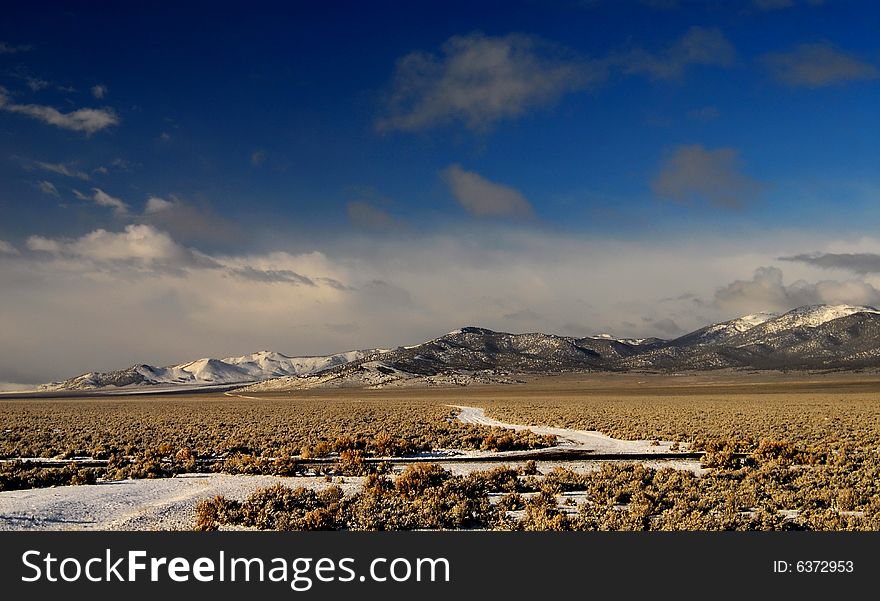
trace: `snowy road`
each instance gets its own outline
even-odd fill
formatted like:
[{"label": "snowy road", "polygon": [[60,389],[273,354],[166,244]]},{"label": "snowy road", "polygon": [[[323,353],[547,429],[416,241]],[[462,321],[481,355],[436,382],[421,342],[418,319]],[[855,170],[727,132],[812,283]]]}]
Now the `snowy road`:
[{"label": "snowy road", "polygon": [[599,454],[634,454],[669,453],[672,442],[666,441],[659,441],[659,445],[655,445],[652,441],[642,440],[622,440],[613,438],[596,431],[577,430],[542,426],[531,426],[507,423],[486,416],[484,409],[476,407],[453,405],[461,411],[457,417],[461,422],[517,430],[528,430],[541,435],[552,435],[560,438],[560,446],[589,449]]}]

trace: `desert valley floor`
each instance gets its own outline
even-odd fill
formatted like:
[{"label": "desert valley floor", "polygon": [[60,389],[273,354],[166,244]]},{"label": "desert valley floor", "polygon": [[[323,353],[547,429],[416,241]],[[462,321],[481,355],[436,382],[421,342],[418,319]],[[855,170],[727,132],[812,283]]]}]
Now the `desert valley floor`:
[{"label": "desert valley floor", "polygon": [[[880,376],[874,373],[724,372],[679,375],[635,374],[579,374],[524,376],[519,384],[415,388],[347,389],[60,398],[5,398],[0,401],[3,490],[0,494],[0,529],[191,529],[195,526],[362,529],[422,528],[583,529],[876,529],[880,512]],[[287,498],[285,519],[248,514],[274,484],[317,491],[317,495]],[[364,518],[362,504],[373,497],[398,504],[407,519]],[[424,499],[441,494],[460,503],[423,507]],[[320,492],[335,486],[332,500]],[[67,481],[53,476],[63,471],[71,475]]]}]

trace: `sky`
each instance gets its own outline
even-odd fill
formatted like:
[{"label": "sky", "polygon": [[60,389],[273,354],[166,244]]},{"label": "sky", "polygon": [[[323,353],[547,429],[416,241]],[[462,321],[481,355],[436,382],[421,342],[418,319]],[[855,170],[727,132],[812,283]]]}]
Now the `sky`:
[{"label": "sky", "polygon": [[292,356],[418,343],[468,324],[513,332],[674,337],[711,322],[814,303],[880,304],[880,5],[855,0],[533,0],[518,2],[190,2],[8,2],[0,26],[0,386],[37,383],[142,363],[161,365],[272,349]]}]

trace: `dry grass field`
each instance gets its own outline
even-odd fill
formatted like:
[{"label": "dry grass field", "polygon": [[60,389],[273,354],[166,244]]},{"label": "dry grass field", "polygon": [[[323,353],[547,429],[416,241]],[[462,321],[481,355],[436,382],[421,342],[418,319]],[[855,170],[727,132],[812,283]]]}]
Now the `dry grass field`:
[{"label": "dry grass field", "polygon": [[453,409],[431,400],[338,398],[330,399],[275,397],[259,399],[214,394],[192,395],[7,399],[0,400],[0,459],[89,457],[109,461],[108,467],[98,471],[70,466],[64,469],[34,468],[23,462],[0,463],[0,490],[94,481],[97,475],[107,478],[162,477],[184,472],[210,469],[230,473],[290,475],[298,471],[297,458],[339,457],[338,471],[350,473],[363,471],[362,459],[371,456],[396,456],[439,449],[476,449],[488,451],[528,449],[552,445],[554,440],[534,434],[458,423]]},{"label": "dry grass field", "polygon": [[[155,477],[194,469],[194,458],[227,457],[213,469],[241,473],[283,473],[291,467],[276,458],[335,454],[357,467],[358,457],[444,448],[481,449],[532,448],[550,443],[536,436],[455,423],[451,404],[485,407],[489,416],[511,423],[598,430],[618,438],[676,440],[707,452],[702,463],[710,469],[703,476],[671,469],[650,469],[633,462],[586,473],[503,470],[465,477],[424,466],[401,475],[374,473],[362,492],[342,499],[335,491],[323,495],[285,490],[264,491],[244,503],[220,498],[200,504],[199,527],[209,529],[226,525],[273,528],[407,529],[412,528],[592,529],[872,529],[880,528],[880,378],[876,374],[728,373],[688,375],[569,375],[534,377],[523,384],[461,387],[309,390],[248,396],[206,395],[128,398],[26,399],[0,401],[0,454],[7,458],[87,455],[112,458],[104,477]],[[582,495],[575,507],[560,507],[562,493]],[[81,471],[70,469],[69,481],[94,481]]]}]

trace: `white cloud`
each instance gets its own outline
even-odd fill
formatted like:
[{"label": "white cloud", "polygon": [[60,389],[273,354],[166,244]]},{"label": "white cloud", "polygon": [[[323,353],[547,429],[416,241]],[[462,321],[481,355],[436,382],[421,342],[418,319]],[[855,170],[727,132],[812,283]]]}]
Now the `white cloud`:
[{"label": "white cloud", "polygon": [[122,232],[112,232],[102,229],[98,229],[76,239],[54,239],[37,236],[31,236],[27,241],[27,246],[30,250],[89,261],[84,266],[90,269],[100,269],[109,264],[121,263],[139,269],[175,272],[179,274],[182,268],[214,268],[218,265],[202,254],[182,246],[173,240],[170,235],[149,225],[134,224],[126,226]]},{"label": "white cloud", "polygon": [[880,70],[874,65],[840,50],[828,43],[802,44],[787,52],[772,53],[764,56],[762,61],[773,77],[780,82],[790,86],[815,88],[862,80],[873,80],[880,77]]},{"label": "white cloud", "polygon": [[636,74],[645,74],[654,79],[677,79],[683,76],[687,68],[695,65],[728,67],[736,61],[736,50],[720,30],[694,26],[665,50],[657,53],[651,53],[642,49],[634,49],[627,53],[615,55],[612,59],[625,73]]},{"label": "white cloud", "polygon": [[52,84],[49,81],[34,77],[25,77],[25,82],[31,91],[36,92],[47,88]]},{"label": "white cloud", "polygon": [[534,213],[531,205],[522,193],[512,187],[490,181],[474,172],[464,170],[461,166],[454,164],[445,169],[442,174],[454,197],[465,210],[474,215],[484,217],[531,217]]},{"label": "white cloud", "polygon": [[717,206],[735,208],[747,203],[761,188],[760,183],[740,172],[740,162],[738,152],[731,148],[708,149],[698,144],[677,147],[673,153],[663,162],[659,173],[650,185],[656,194],[682,202],[698,200],[706,201]]},{"label": "white cloud", "polygon": [[799,306],[813,304],[839,304],[872,305],[880,302],[880,292],[869,283],[863,280],[848,280],[844,281],[826,280],[813,283],[802,280],[796,281],[789,285],[784,285],[782,269],[774,267],[761,267],[755,271],[751,280],[738,280],[718,289],[715,294],[715,301],[722,309],[745,313],[769,310],[788,310]]},{"label": "white cloud", "polygon": [[45,180],[37,182],[37,188],[43,193],[51,196],[60,197],[60,195],[55,185],[48,181]]},{"label": "white cloud", "polygon": [[490,36],[479,32],[450,38],[442,45],[440,53],[412,52],[397,61],[387,100],[386,114],[375,123],[379,131],[418,131],[458,122],[473,130],[485,131],[500,121],[520,117],[534,110],[551,105],[566,94],[603,83],[612,69],[628,74],[641,74],[657,80],[680,79],[691,65],[730,67],[736,62],[736,50],[720,30],[694,26],[662,51],[652,52],[638,48],[593,59],[577,57],[539,38],[515,33],[502,36]]},{"label": "white cloud", "polygon": [[0,255],[5,254],[12,255],[16,255],[20,252],[10,243],[4,240],[0,239]]},{"label": "white cloud", "polygon": [[[765,308],[786,308],[786,302],[871,302],[880,278],[829,282],[826,271],[803,263],[784,263],[788,281],[770,271],[753,278],[742,278],[760,265],[774,266],[777,257],[795,254],[805,248],[880,253],[880,239],[847,246],[818,235],[773,231],[744,241],[741,234],[702,233],[667,241],[624,242],[483,222],[462,228],[418,236],[385,232],[380,236],[324,239],[318,252],[264,252],[205,255],[158,228],[138,225],[119,231],[98,230],[75,238],[32,237],[27,244],[28,252],[0,259],[0,332],[0,367],[40,371],[36,380],[66,377],[94,369],[120,369],[136,362],[168,364],[205,356],[232,356],[267,348],[290,354],[320,354],[355,348],[391,347],[425,340],[466,324],[496,329],[585,335],[606,332],[621,336],[666,336]],[[35,381],[0,370],[0,378],[9,381]],[[92,352],[77,352],[85,342]]]},{"label": "white cloud", "polygon": [[91,92],[94,98],[99,99],[103,99],[106,95],[108,93],[108,89],[105,85],[101,84],[97,84],[91,88]]},{"label": "white cloud", "polygon": [[79,131],[91,134],[106,128],[117,125],[120,121],[115,112],[109,108],[94,109],[90,108],[84,108],[65,113],[49,106],[33,104],[20,104],[11,102],[5,90],[0,87],[0,110],[27,116],[57,127],[74,131]]},{"label": "white cloud", "polygon": [[93,195],[89,196],[74,189],[74,195],[81,200],[88,200],[93,202],[100,206],[112,208],[117,216],[124,216],[128,214],[129,208],[127,204],[120,199],[112,196],[99,188],[92,188]]},{"label": "white cloud", "polygon": [[174,207],[174,202],[155,196],[150,196],[147,201],[145,208],[145,214],[153,214],[169,210]]},{"label": "white cloud", "polygon": [[38,252],[57,253],[61,252],[62,247],[60,243],[54,240],[40,236],[35,235],[29,237],[26,242],[27,249]]},{"label": "white cloud", "polygon": [[479,33],[451,37],[442,46],[440,55],[421,52],[410,53],[397,61],[389,98],[387,115],[376,123],[380,131],[398,130],[415,131],[459,121],[472,130],[485,130],[501,120],[519,117],[532,110],[552,104],[566,93],[583,88],[604,78],[604,67],[564,57],[559,50],[536,38],[520,34],[511,34],[495,37]]},{"label": "white cloud", "polygon": [[90,180],[89,174],[72,166],[62,163],[50,163],[38,161],[34,161],[33,163],[24,165],[27,168],[35,167],[39,169],[68,177],[80,179],[84,181]]}]

